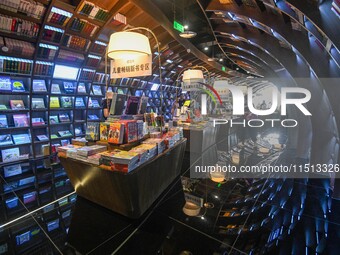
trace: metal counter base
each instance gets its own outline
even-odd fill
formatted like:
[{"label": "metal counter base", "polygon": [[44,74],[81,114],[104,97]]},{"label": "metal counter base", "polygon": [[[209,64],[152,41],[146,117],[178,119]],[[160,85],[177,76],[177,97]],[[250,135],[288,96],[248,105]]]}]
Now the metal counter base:
[{"label": "metal counter base", "polygon": [[116,172],[105,170],[94,165],[69,158],[60,158],[62,164],[75,190],[78,195],[115,212],[130,218],[139,218],[153,203],[172,182],[176,177],[180,175],[182,163],[185,151],[186,139],[182,139],[171,148],[149,161],[148,161],[129,173]]}]

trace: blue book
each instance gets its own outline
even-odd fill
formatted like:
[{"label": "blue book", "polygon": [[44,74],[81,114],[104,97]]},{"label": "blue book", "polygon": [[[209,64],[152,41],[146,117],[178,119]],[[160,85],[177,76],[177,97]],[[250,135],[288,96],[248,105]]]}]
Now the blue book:
[{"label": "blue book", "polygon": [[16,80],[12,80],[12,92],[25,92],[25,88],[23,82],[21,81]]}]

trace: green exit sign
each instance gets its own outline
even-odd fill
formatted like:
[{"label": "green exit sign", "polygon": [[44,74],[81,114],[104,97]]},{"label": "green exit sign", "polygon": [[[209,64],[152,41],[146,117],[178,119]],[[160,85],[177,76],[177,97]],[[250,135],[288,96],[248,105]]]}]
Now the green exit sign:
[{"label": "green exit sign", "polygon": [[173,26],[174,29],[182,33],[184,32],[184,26],[176,21],[174,21]]},{"label": "green exit sign", "polygon": [[226,71],[226,67],[224,66],[222,66],[222,71],[226,72],[224,71]]}]

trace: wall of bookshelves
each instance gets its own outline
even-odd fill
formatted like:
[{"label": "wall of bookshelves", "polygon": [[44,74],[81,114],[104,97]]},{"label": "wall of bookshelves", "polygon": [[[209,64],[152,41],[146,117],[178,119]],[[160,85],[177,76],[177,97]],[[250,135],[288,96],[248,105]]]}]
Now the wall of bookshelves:
[{"label": "wall of bookshelves", "polygon": [[[102,104],[106,91],[106,82],[104,57],[107,42],[98,39],[98,35],[113,14],[113,10],[109,10],[86,1],[81,0],[77,6],[72,6],[58,0],[40,0],[35,2],[29,14],[18,7],[12,5],[13,1],[5,1],[0,4],[0,150],[0,174],[4,178],[0,185],[0,221],[5,222],[26,213],[25,207],[30,210],[47,204],[72,191],[72,187],[56,155],[56,147],[71,142],[71,138],[84,137],[88,122],[99,122],[103,120]],[[175,99],[176,87],[171,85],[169,79],[161,89],[159,80],[157,76],[120,79],[111,79],[107,76],[110,91],[131,96],[148,97],[147,112],[165,113],[165,120],[171,119],[171,109]],[[115,22],[109,24],[110,28],[117,25],[117,31],[122,24],[126,24],[126,17],[117,13],[114,17]],[[163,72],[170,72],[169,59],[165,54],[162,61],[166,67]],[[17,193],[24,206],[20,202],[13,192]],[[161,97],[164,102],[161,106]],[[15,2],[21,4],[20,0]]]}]

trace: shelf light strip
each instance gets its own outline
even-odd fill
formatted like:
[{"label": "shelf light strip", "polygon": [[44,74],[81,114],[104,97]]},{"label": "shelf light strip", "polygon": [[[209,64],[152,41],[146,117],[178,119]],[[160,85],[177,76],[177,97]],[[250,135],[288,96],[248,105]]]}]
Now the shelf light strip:
[{"label": "shelf light strip", "polygon": [[58,32],[63,33],[65,32],[65,30],[58,28],[47,25],[46,26],[45,24],[44,29],[48,29],[49,30]]},{"label": "shelf light strip", "polygon": [[91,69],[83,68],[82,71],[93,72],[95,72],[95,70]]},{"label": "shelf light strip", "polygon": [[0,225],[0,229],[1,229],[19,220],[29,216],[48,206],[49,206],[56,202],[66,198],[76,193],[75,191],[72,192],[60,198],[41,207],[29,212],[29,213],[23,215],[17,218],[2,225]]},{"label": "shelf light strip", "polygon": [[1,59],[12,61],[17,61],[29,63],[33,63],[33,60],[24,59],[11,57],[4,56],[0,56],[0,60]]},{"label": "shelf light strip", "polygon": [[37,61],[36,60],[36,64],[40,64],[52,66],[55,65],[51,62]]},{"label": "shelf light strip", "polygon": [[74,15],[71,13],[58,8],[54,7],[52,7],[51,12],[53,12],[61,15],[66,16],[69,18],[70,18]]},{"label": "shelf light strip", "polygon": [[95,41],[95,45],[96,44],[104,46],[107,46],[107,44],[103,42],[99,41]]},{"label": "shelf light strip", "polygon": [[53,45],[46,44],[42,43],[41,44],[40,42],[39,47],[48,48],[49,49],[58,50],[58,47]]},{"label": "shelf light strip", "polygon": [[99,59],[100,61],[101,57],[100,56],[96,56],[96,55],[89,54],[88,57],[90,58]]}]

